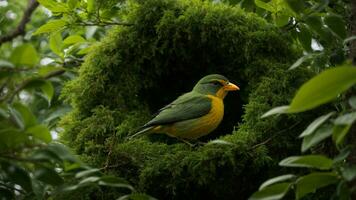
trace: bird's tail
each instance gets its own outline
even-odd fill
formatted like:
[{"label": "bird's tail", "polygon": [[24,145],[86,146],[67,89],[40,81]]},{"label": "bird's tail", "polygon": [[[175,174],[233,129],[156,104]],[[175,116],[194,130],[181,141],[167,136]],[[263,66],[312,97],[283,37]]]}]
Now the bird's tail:
[{"label": "bird's tail", "polygon": [[149,127],[144,127],[142,128],[137,132],[133,135],[128,138],[130,140],[138,136],[145,134],[150,134],[148,133],[152,132],[150,131],[156,127],[151,126]]}]

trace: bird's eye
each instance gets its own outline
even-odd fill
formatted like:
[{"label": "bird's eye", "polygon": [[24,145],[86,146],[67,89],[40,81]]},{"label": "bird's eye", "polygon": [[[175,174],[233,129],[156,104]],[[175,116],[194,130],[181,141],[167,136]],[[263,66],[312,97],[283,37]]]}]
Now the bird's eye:
[{"label": "bird's eye", "polygon": [[222,84],[218,81],[213,81],[215,82],[212,82],[215,86],[220,85]]}]

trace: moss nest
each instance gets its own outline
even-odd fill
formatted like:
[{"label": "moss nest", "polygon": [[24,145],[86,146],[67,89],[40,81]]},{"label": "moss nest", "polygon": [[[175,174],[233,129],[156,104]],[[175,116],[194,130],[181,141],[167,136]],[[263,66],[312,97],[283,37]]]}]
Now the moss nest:
[{"label": "moss nest", "polygon": [[[306,125],[310,116],[289,115],[261,119],[260,116],[270,108],[288,103],[299,86],[310,77],[311,73],[305,70],[287,71],[288,67],[300,54],[299,48],[292,45],[290,37],[254,14],[246,13],[240,8],[218,3],[199,1],[169,0],[129,1],[124,18],[135,25],[115,28],[101,41],[87,57],[80,70],[79,77],[67,84],[62,95],[73,107],[73,111],[62,119],[62,124],[65,130],[61,138],[89,163],[98,167],[107,166],[106,170],[129,180],[140,192],[144,192],[161,199],[237,199],[246,199],[269,175],[278,160],[293,152],[298,152],[299,144],[294,140]],[[201,140],[206,141],[217,139],[227,141],[229,144],[213,143],[192,147],[164,136],[155,136],[126,140],[126,136],[134,133],[138,127],[144,124],[156,110],[170,102],[182,93],[190,91],[196,82],[202,77],[212,73],[223,74],[233,82],[239,85],[242,90],[237,93],[230,93],[225,100],[225,117],[218,129]]]}]

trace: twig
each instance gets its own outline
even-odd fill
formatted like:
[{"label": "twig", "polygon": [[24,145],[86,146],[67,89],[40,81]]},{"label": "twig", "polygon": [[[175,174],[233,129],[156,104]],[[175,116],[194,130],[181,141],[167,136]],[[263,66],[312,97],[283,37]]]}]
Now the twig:
[{"label": "twig", "polygon": [[76,25],[83,26],[110,26],[114,25],[123,26],[130,26],[135,25],[131,23],[119,22],[100,22],[96,23],[92,22],[88,23],[89,22],[79,22],[81,23],[77,23]]},{"label": "twig", "polygon": [[8,34],[0,37],[0,45],[5,42],[10,41],[18,36],[26,34],[25,33],[25,28],[26,24],[30,21],[31,17],[32,14],[39,4],[36,0],[29,0],[26,10],[25,9],[24,14],[20,22],[16,28]]}]

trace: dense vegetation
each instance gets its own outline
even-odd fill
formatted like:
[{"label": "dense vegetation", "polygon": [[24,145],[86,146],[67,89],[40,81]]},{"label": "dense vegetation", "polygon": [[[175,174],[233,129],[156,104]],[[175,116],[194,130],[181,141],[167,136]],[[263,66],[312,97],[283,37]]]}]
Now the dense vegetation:
[{"label": "dense vegetation", "polygon": [[[263,1],[142,0],[116,1],[69,0],[65,1],[39,0],[40,5],[34,0],[29,0],[26,8],[26,2],[5,2],[0,11],[7,14],[2,22],[0,42],[2,55],[0,65],[1,80],[0,181],[0,194],[6,199],[19,198],[48,199],[111,199],[121,197],[125,199],[151,199],[147,194],[159,199],[283,199],[324,199],[332,195],[337,199],[350,199],[355,190],[353,181],[356,175],[354,153],[355,96],[352,89],[340,95],[355,84],[356,71],[345,58],[353,57],[353,37],[347,38],[347,31],[352,32],[354,25],[346,19],[353,14],[349,8],[350,2],[342,1],[329,2],[281,0]],[[212,73],[221,73],[240,86],[241,91],[229,94],[225,99],[225,117],[216,131],[199,140],[206,143],[192,146],[164,135],[151,135],[139,138],[129,139],[158,109],[169,103],[182,93],[188,92],[201,77]],[[25,10],[23,19],[11,18],[11,14],[20,14]],[[277,163],[282,166],[312,168],[308,169],[280,168]],[[311,155],[287,157],[300,154],[300,145],[303,152]],[[75,157],[62,143],[66,145],[79,157]],[[261,183],[275,176],[280,176],[266,182],[260,187]],[[281,113],[291,113],[287,115],[269,116]],[[53,134],[60,137],[53,142]],[[45,23],[49,13],[51,20]],[[312,194],[317,189],[324,191]],[[298,135],[304,139],[299,142]]]}]

